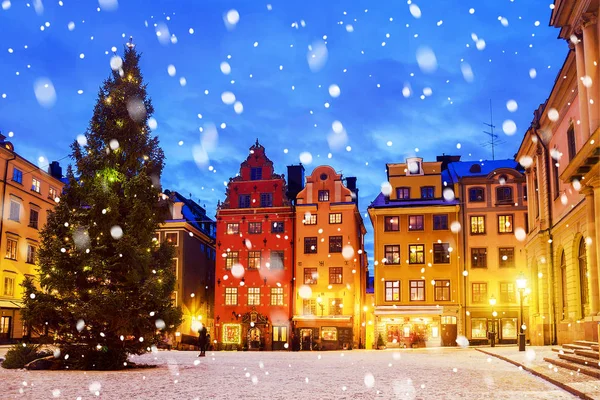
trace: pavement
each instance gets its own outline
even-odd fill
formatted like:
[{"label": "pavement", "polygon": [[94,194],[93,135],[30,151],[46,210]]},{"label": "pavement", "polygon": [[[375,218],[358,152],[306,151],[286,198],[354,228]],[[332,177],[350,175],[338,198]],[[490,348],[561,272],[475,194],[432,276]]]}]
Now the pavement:
[{"label": "pavement", "polygon": [[600,399],[600,380],[581,373],[556,366],[544,360],[544,358],[558,359],[557,353],[552,351],[552,346],[527,346],[525,352],[520,352],[515,344],[510,346],[482,347],[475,347],[477,351],[493,356],[508,362],[558,386],[567,391],[583,399]]}]

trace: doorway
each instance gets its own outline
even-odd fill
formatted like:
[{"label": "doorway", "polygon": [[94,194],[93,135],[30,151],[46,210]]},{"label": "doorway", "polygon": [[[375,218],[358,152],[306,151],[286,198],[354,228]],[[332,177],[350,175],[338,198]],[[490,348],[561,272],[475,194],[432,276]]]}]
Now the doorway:
[{"label": "doorway", "polygon": [[313,330],[311,329],[300,329],[301,346],[300,349],[303,350],[311,350],[312,348],[312,344]]},{"label": "doorway", "polygon": [[274,326],[272,334],[272,344],[273,350],[284,350],[288,340],[288,330],[287,326]]},{"label": "doorway", "polygon": [[258,327],[253,327],[248,330],[248,350],[259,350],[261,346],[261,332]]},{"label": "doorway", "polygon": [[3,316],[1,317],[0,318],[0,341],[7,341],[9,340],[11,336],[12,324],[12,317],[10,316]]},{"label": "doorway", "polygon": [[441,326],[442,336],[441,338],[442,346],[455,346],[457,345],[456,341],[457,337],[457,318],[453,316],[441,316]]}]

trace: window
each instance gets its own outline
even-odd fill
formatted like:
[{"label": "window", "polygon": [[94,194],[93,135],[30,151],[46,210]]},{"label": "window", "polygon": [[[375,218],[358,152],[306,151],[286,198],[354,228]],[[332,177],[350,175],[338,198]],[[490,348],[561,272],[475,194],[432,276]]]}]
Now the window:
[{"label": "window", "polygon": [[399,217],[395,217],[387,216],[385,217],[384,218],[384,230],[387,231],[399,231]]},{"label": "window", "polygon": [[487,268],[487,249],[485,248],[471,248],[471,267],[474,268]]},{"label": "window", "polygon": [[258,234],[262,233],[262,223],[260,222],[249,222],[248,227],[248,233],[251,234]]},{"label": "window", "polygon": [[243,195],[239,195],[238,202],[239,208],[249,208],[250,206],[250,196],[249,194],[245,194]]},{"label": "window", "polygon": [[260,288],[258,287],[249,287],[248,290],[248,305],[250,306],[255,305],[253,306],[260,305]]},{"label": "window", "polygon": [[426,187],[421,187],[421,198],[426,199],[430,199],[434,198],[434,187],[430,186],[424,186]]},{"label": "window", "polygon": [[254,167],[252,168],[251,169],[251,180],[261,180],[262,178],[262,168],[260,167]]},{"label": "window", "polygon": [[384,248],[384,256],[386,264],[400,264],[400,246],[398,245],[385,245]]},{"label": "window", "polygon": [[274,233],[283,233],[285,229],[284,228],[284,222],[282,221],[274,221],[272,222],[271,223],[271,232]]},{"label": "window", "polygon": [[7,238],[7,247],[6,258],[8,259],[17,260],[17,255],[18,241],[15,239]]},{"label": "window", "polygon": [[329,216],[329,224],[341,224],[342,222],[342,213],[330,213]]},{"label": "window", "polygon": [[581,238],[579,245],[578,254],[578,259],[579,281],[580,286],[579,291],[580,295],[581,315],[582,319],[585,315],[585,308],[588,304],[589,300],[588,287],[588,278],[587,257],[586,246],[584,238]]},{"label": "window", "polygon": [[316,315],[316,300],[314,299],[304,299],[303,302],[303,314],[306,315]]},{"label": "window", "polygon": [[564,250],[561,255],[560,262],[560,268],[561,282],[560,280],[561,288],[562,312],[562,318],[563,320],[567,317],[568,305],[567,278],[566,261]]},{"label": "window", "polygon": [[434,285],[434,301],[450,301],[450,280],[435,280]]},{"label": "window", "polygon": [[305,217],[303,221],[305,225],[316,225],[317,223],[317,215],[313,215],[313,214],[308,213],[304,215],[306,216]]},{"label": "window", "polygon": [[448,230],[448,215],[446,214],[439,214],[437,215],[433,215],[433,229],[436,230]]},{"label": "window", "polygon": [[271,293],[270,304],[273,306],[283,306],[284,304],[284,295],[283,288],[282,288],[276,287],[278,288],[271,288]]},{"label": "window", "polygon": [[36,263],[35,262],[36,253],[37,249],[35,246],[28,244],[27,253],[27,257],[26,262],[32,264]]},{"label": "window", "polygon": [[321,202],[325,202],[329,201],[329,191],[327,190],[319,190],[318,193],[318,201]]},{"label": "window", "polygon": [[501,186],[496,188],[496,197],[497,203],[513,203],[513,200],[512,187],[506,186]]},{"label": "window", "polygon": [[575,157],[576,153],[576,145],[574,127],[571,125],[568,130],[567,133],[568,147],[568,151],[569,161],[570,161]]},{"label": "window", "polygon": [[341,298],[332,298],[329,304],[329,315],[342,315],[343,313],[343,299]]},{"label": "window", "polygon": [[239,223],[228,223],[227,226],[227,234],[230,235],[235,234],[239,234]]},{"label": "window", "polygon": [[450,263],[450,259],[449,244],[447,243],[436,243],[433,245],[434,259],[434,263],[438,264],[441,263]]},{"label": "window", "polygon": [[471,321],[471,338],[474,339],[485,339],[487,336],[487,319],[485,318],[472,318]]},{"label": "window", "polygon": [[165,235],[165,237],[166,241],[174,246],[178,246],[178,232],[167,232]]},{"label": "window", "polygon": [[261,193],[260,198],[260,206],[263,207],[272,207],[272,193]]},{"label": "window", "polygon": [[35,229],[38,229],[38,224],[39,214],[38,210],[31,209],[30,211],[30,215],[29,226]]},{"label": "window", "polygon": [[329,284],[342,284],[343,282],[343,268],[341,267],[330,267],[329,270]]},{"label": "window", "polygon": [[515,267],[514,262],[514,248],[510,247],[512,248],[499,248],[499,268]]},{"label": "window", "polygon": [[258,269],[260,268],[261,260],[261,251],[249,251],[248,260],[248,269]]},{"label": "window", "polygon": [[38,179],[34,178],[32,178],[32,185],[31,190],[39,194],[41,191],[41,183]]},{"label": "window", "polygon": [[233,265],[239,263],[239,252],[237,251],[230,251],[226,253],[226,266],[225,264],[226,269],[231,269]]},{"label": "window", "polygon": [[425,301],[425,281],[423,280],[411,280],[410,283],[410,301]]},{"label": "window", "polygon": [[485,234],[485,216],[471,216],[470,219],[470,224],[471,228],[470,232],[472,235],[481,234]]},{"label": "window", "polygon": [[12,180],[17,183],[22,184],[22,171],[16,168],[13,168],[13,173]]},{"label": "window", "polygon": [[225,305],[237,305],[238,303],[238,288],[236,287],[228,287],[226,288],[225,289]]},{"label": "window", "polygon": [[484,188],[478,187],[474,188],[470,188],[469,191],[469,201],[472,202],[484,202],[485,200],[485,192]]},{"label": "window", "polygon": [[409,245],[409,264],[424,264],[425,262],[424,251],[424,245],[422,244],[417,244],[413,245]]},{"label": "window", "polygon": [[241,324],[235,324],[231,323],[229,324],[223,324],[222,342],[226,344],[241,344]]},{"label": "window", "polygon": [[472,283],[472,302],[475,303],[487,303],[487,283]]},{"label": "window", "polygon": [[310,285],[317,284],[318,276],[317,268],[304,268],[304,284]]},{"label": "window", "polygon": [[57,189],[51,186],[49,188],[48,198],[55,200],[58,196],[58,194]]},{"label": "window", "polygon": [[337,329],[336,327],[322,327],[321,330],[321,336],[322,340],[327,341],[336,341],[338,340]]},{"label": "window", "polygon": [[158,246],[160,243],[160,239],[161,235],[160,232],[154,232],[152,239],[152,243],[154,246]]},{"label": "window", "polygon": [[554,196],[555,200],[559,195],[560,191],[560,186],[559,181],[560,183],[559,174],[559,170],[558,163],[556,160],[552,160],[552,170],[553,176],[554,192]]},{"label": "window", "polygon": [[305,237],[304,240],[304,254],[316,254],[317,252],[317,237]]},{"label": "window", "polygon": [[14,296],[14,289],[15,279],[10,277],[5,277],[4,280],[4,296],[10,296],[10,297]]},{"label": "window", "polygon": [[512,233],[513,231],[513,215],[499,215],[498,218],[498,232],[501,233]]},{"label": "window", "polygon": [[12,200],[11,199],[10,206],[10,214],[9,219],[13,221],[19,222],[20,220],[20,209],[21,205],[18,201]]},{"label": "window", "polygon": [[400,187],[396,188],[396,193],[397,199],[404,200],[410,199],[410,188],[406,187]]},{"label": "window", "polygon": [[400,281],[385,281],[385,301],[400,301]]},{"label": "window", "polygon": [[515,284],[511,282],[501,282],[500,285],[500,302],[503,303],[513,303],[516,301],[515,292]]},{"label": "window", "polygon": [[518,326],[516,318],[503,318],[500,320],[502,337],[504,339],[517,339],[517,326]]},{"label": "window", "polygon": [[341,253],[342,251],[342,236],[330,236],[329,239],[329,252],[332,253]]},{"label": "window", "polygon": [[424,230],[424,216],[422,215],[410,215],[409,217],[409,221],[408,230],[411,231],[420,231]]},{"label": "window", "polygon": [[271,251],[270,254],[270,264],[269,266],[271,270],[283,270],[284,268],[284,251]]}]

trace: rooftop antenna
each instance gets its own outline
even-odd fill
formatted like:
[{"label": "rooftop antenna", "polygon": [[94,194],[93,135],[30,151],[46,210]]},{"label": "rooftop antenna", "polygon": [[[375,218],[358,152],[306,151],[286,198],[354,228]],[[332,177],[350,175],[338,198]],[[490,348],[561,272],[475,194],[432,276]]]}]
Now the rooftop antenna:
[{"label": "rooftop antenna", "polygon": [[494,134],[495,125],[493,125],[492,103],[490,98],[490,123],[483,123],[490,128],[490,131],[482,131],[490,137],[490,140],[481,144],[485,147],[490,146],[492,151],[492,160],[495,160],[495,146],[496,146],[505,142],[498,139],[498,135]]}]

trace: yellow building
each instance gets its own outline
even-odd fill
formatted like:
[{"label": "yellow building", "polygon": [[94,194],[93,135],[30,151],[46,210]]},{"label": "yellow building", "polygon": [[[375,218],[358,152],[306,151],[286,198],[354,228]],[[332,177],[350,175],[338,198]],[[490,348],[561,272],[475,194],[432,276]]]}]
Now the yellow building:
[{"label": "yellow building", "polygon": [[560,29],[559,37],[567,41],[570,50],[547,100],[534,114],[534,119],[523,139],[516,158],[525,167],[529,199],[528,210],[529,232],[526,243],[527,263],[530,280],[536,284],[531,306],[530,336],[532,344],[564,343],[584,339],[598,342],[598,327],[600,308],[600,267],[598,255],[600,239],[600,93],[599,39],[598,4],[579,0],[556,0],[549,24]]},{"label": "yellow building", "polygon": [[374,271],[375,313],[374,341],[381,335],[386,347],[397,347],[454,345],[457,337],[457,326],[461,326],[461,294],[460,287],[462,276],[459,232],[451,232],[451,224],[459,219],[459,202],[455,200],[451,187],[445,188],[442,181],[442,162],[425,162],[420,158],[408,158],[406,163],[387,164],[388,190],[377,197],[369,207],[368,211],[374,230]]},{"label": "yellow building", "polygon": [[0,255],[0,290],[0,343],[14,341],[34,332],[29,333],[22,322],[19,311],[23,305],[23,290],[20,286],[27,276],[34,278],[36,274],[36,253],[40,243],[39,232],[46,223],[48,212],[52,210],[62,191],[63,183],[60,179],[62,172],[57,162],[53,162],[50,167],[51,174],[47,173],[15,152],[12,143],[5,141],[6,137],[0,134],[0,177],[2,177],[2,204],[0,208]]},{"label": "yellow building", "polygon": [[[465,272],[462,284],[463,316],[465,323],[465,335],[472,344],[488,343],[491,334],[495,334],[495,339],[501,343],[517,343],[520,312],[520,293],[517,289],[517,280],[521,274],[529,274],[527,269],[524,246],[527,229],[527,203],[524,170],[515,160],[488,160],[479,162],[460,161],[450,162],[445,168],[443,180],[453,185],[456,195],[461,201],[460,218],[461,230],[460,235],[462,252],[465,256],[461,263]],[[524,321],[528,320],[529,297],[524,291]]]},{"label": "yellow building", "polygon": [[181,307],[183,315],[183,320],[176,333],[176,342],[186,344],[197,344],[198,331],[200,324],[204,325],[212,336],[216,337],[214,329],[214,281],[216,253],[215,248],[215,237],[216,233],[215,222],[206,216],[206,210],[190,198],[186,198],[176,191],[165,190],[161,199],[161,205],[164,212],[165,222],[161,224],[155,238],[157,244],[166,241],[172,244],[175,250],[175,256],[173,260],[173,267],[176,273],[176,283],[173,300],[175,306]]},{"label": "yellow building", "polygon": [[296,335],[300,337],[301,349],[305,350],[313,348],[330,349],[357,348],[365,344],[365,331],[361,325],[366,315],[362,308],[366,289],[367,265],[363,239],[366,232],[358,207],[357,200],[356,178],[346,177],[346,187],[343,183],[341,175],[328,166],[318,166],[306,180],[306,187],[300,191],[296,198],[295,272],[296,290],[293,321]]}]

